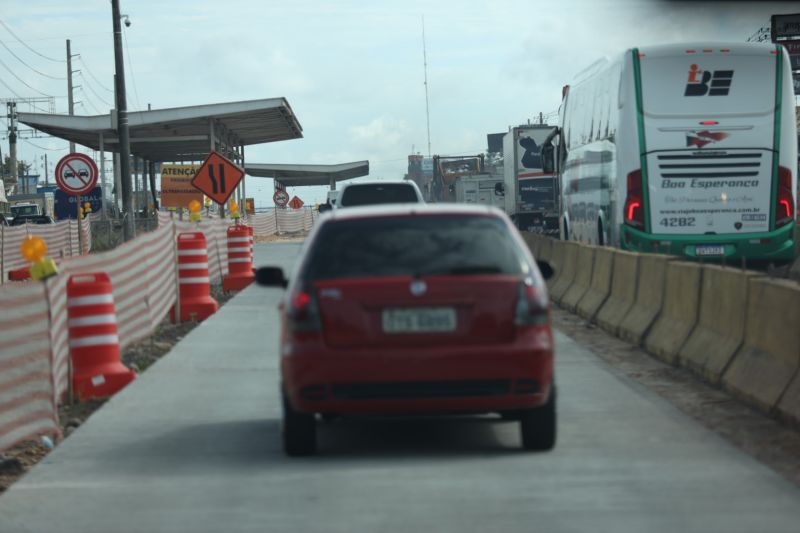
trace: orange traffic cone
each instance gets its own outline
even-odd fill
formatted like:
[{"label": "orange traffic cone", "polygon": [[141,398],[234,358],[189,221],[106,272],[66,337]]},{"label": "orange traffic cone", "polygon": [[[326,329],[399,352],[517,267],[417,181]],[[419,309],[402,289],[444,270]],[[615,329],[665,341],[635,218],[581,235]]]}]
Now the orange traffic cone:
[{"label": "orange traffic cone", "polygon": [[80,400],[112,396],[135,378],[136,374],[122,364],[117,329],[117,322],[110,278],[105,272],[71,276],[67,284],[67,294],[69,345],[73,366],[73,389]]},{"label": "orange traffic cone", "polygon": [[226,292],[231,291],[242,290],[251,284],[254,280],[254,276],[252,262],[252,238],[249,226],[239,225],[236,226],[230,226],[227,231],[227,245],[229,269],[229,274],[223,278],[223,288]]},{"label": "orange traffic cone", "polygon": [[[208,256],[205,235],[201,232],[191,232],[178,234],[178,266],[180,310],[180,321],[192,320],[203,321],[218,310],[218,304],[210,294],[210,280],[208,268]],[[174,306],[170,313],[171,321],[175,322],[175,311]]]}]

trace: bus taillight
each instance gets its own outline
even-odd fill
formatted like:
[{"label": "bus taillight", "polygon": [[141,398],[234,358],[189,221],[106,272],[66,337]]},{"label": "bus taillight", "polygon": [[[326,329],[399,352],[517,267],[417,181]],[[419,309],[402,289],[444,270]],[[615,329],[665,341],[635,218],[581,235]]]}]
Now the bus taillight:
[{"label": "bus taillight", "polygon": [[791,170],[785,167],[779,166],[778,171],[778,186],[776,202],[776,227],[780,227],[785,225],[794,219],[794,200],[792,192],[792,177]]},{"label": "bus taillight", "polygon": [[637,169],[627,175],[627,196],[625,201],[624,212],[625,223],[638,228],[644,228],[644,219],[641,170]]}]

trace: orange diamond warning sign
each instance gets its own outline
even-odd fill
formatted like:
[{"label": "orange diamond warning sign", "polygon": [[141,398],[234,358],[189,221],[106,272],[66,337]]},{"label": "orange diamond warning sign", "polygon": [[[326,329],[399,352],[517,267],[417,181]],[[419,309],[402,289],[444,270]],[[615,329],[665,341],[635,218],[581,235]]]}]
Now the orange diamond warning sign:
[{"label": "orange diamond warning sign", "polygon": [[212,151],[198,170],[191,182],[192,185],[220,205],[225,204],[245,174],[244,170],[239,167],[217,152]]},{"label": "orange diamond warning sign", "polygon": [[295,209],[300,209],[304,204],[304,202],[299,198],[300,197],[294,196],[288,205],[292,208]]}]

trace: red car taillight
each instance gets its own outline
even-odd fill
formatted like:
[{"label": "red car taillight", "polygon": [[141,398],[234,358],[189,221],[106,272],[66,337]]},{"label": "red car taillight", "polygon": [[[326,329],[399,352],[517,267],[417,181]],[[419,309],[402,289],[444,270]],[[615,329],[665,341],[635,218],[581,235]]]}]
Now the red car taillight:
[{"label": "red car taillight", "polygon": [[627,195],[624,206],[624,215],[625,223],[643,230],[644,226],[643,194],[641,170],[638,169],[628,174],[627,179]]},{"label": "red car taillight", "polygon": [[289,329],[293,331],[317,331],[321,329],[321,321],[318,303],[315,295],[312,290],[305,288],[301,288],[294,293],[290,300],[287,315]]},{"label": "red car taillight", "polygon": [[795,209],[794,200],[792,192],[792,177],[791,170],[781,166],[778,169],[778,185],[776,199],[776,227],[780,227],[789,223],[794,219]]},{"label": "red car taillight", "polygon": [[549,304],[544,290],[535,286],[530,278],[527,278],[520,283],[515,316],[515,325],[520,326],[540,326],[549,324]]}]

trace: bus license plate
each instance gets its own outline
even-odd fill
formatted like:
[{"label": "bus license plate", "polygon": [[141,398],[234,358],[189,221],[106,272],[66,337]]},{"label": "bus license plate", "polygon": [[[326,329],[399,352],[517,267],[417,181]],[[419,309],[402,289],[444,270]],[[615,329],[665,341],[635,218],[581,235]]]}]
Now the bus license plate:
[{"label": "bus license plate", "polygon": [[725,253],[725,249],[724,245],[698,245],[695,250],[696,256],[723,256]]},{"label": "bus license plate", "polygon": [[456,328],[456,313],[453,307],[442,307],[440,308],[406,308],[400,309],[394,308],[384,309],[382,313],[382,325],[384,333],[419,333],[442,332],[453,332]]}]

